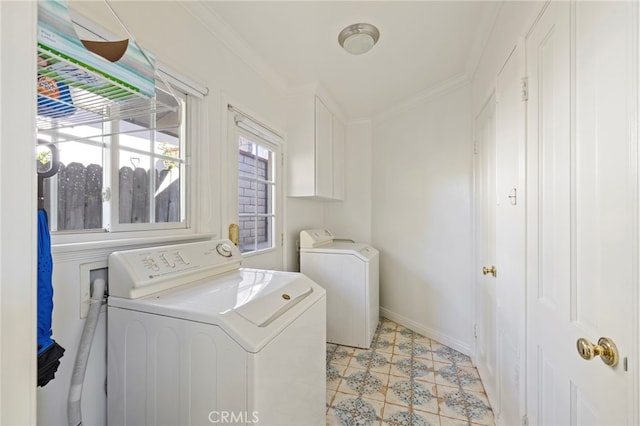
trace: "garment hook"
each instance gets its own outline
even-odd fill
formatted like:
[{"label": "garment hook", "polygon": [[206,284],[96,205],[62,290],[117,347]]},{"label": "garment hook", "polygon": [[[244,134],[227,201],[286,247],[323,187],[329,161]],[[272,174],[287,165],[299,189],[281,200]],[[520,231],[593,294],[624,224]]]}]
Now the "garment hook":
[{"label": "garment hook", "polygon": [[130,162],[133,167],[134,170],[137,169],[137,168],[140,163],[140,158],[138,157],[130,157]]}]

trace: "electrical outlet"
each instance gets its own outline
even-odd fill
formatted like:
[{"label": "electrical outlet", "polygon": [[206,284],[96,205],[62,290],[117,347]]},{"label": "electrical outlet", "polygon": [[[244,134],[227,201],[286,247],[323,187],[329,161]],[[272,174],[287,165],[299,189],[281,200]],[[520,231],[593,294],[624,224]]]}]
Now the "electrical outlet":
[{"label": "electrical outlet", "polygon": [[108,286],[108,274],[107,261],[97,261],[99,262],[88,263],[80,265],[80,318],[86,318],[89,309],[91,293],[91,284],[95,279],[100,278],[104,279]]}]

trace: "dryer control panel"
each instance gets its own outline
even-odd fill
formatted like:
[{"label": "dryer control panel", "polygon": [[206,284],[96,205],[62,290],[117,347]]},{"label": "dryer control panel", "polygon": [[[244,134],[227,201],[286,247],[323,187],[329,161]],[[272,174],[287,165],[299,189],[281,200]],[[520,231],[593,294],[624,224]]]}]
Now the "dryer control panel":
[{"label": "dryer control panel", "polygon": [[230,240],[218,240],[138,249],[114,252],[109,257],[109,296],[128,298],[136,298],[145,296],[206,277],[218,275],[240,267],[242,256],[237,247]]},{"label": "dryer control panel", "polygon": [[334,239],[333,234],[329,230],[325,229],[309,229],[307,230],[302,230],[300,233],[300,248],[314,248],[328,245],[332,243]]}]

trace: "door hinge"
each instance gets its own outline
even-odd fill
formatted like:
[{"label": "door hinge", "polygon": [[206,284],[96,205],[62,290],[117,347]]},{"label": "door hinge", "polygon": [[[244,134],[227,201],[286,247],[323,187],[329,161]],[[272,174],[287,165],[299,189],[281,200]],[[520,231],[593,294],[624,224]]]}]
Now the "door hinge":
[{"label": "door hinge", "polygon": [[522,420],[522,426],[528,426],[529,424],[528,416],[527,415],[523,415]]},{"label": "door hinge", "polygon": [[478,146],[477,141],[474,140],[473,147],[473,154],[478,154]]},{"label": "door hinge", "polygon": [[281,166],[284,167],[285,163],[285,157],[284,153],[281,153]]},{"label": "door hinge", "polygon": [[478,336],[478,324],[474,324],[474,337],[477,338]]},{"label": "door hinge", "polygon": [[521,77],[521,100],[526,102],[527,100],[528,102],[528,79],[527,77],[523,77],[522,79]]},{"label": "door hinge", "polygon": [[285,246],[284,245],[284,235],[285,234],[281,233],[281,247]]}]

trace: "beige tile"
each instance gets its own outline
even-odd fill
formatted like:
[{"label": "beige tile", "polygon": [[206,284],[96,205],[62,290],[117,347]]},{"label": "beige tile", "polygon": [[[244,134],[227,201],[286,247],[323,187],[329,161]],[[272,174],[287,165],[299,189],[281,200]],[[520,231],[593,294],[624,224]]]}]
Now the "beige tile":
[{"label": "beige tile", "polygon": [[468,419],[466,415],[466,410],[462,407],[458,406],[457,408],[447,404],[445,400],[439,397],[439,403],[440,415],[458,420],[462,420],[468,424]]},{"label": "beige tile", "polygon": [[328,387],[326,391],[327,411],[332,404],[336,393],[336,392],[337,391],[333,390],[330,389]]},{"label": "beige tile", "polygon": [[371,350],[375,350],[376,352],[393,353],[395,345],[395,334],[393,337],[390,335],[382,335],[377,341],[372,344]]},{"label": "beige tile", "polygon": [[326,383],[327,389],[337,390],[340,383],[345,372],[348,367],[345,365],[333,364],[327,369],[331,368],[331,372],[338,375],[340,377],[332,377],[327,371],[327,381]]},{"label": "beige tile", "polygon": [[449,363],[455,363],[458,365],[473,366],[470,357],[459,352],[455,350],[441,344],[432,342],[431,349],[432,347],[433,359],[435,361]]},{"label": "beige tile", "polygon": [[412,340],[410,339],[418,340],[425,343],[430,344],[431,340],[427,337],[411,330],[402,326],[398,326],[397,333],[397,337],[403,339],[407,339]]},{"label": "beige tile", "polygon": [[382,319],[382,317],[380,323],[382,328],[386,328],[396,330],[398,326],[398,324],[393,321],[386,319]]},{"label": "beige tile", "polygon": [[433,366],[434,364],[435,380],[436,384],[441,385],[453,387],[458,387],[460,383],[458,371],[461,368],[455,364],[450,363],[438,362],[434,361]]},{"label": "beige tile", "polygon": [[457,365],[460,370],[459,377],[460,384],[465,391],[471,391],[476,392],[485,393],[484,387],[480,379],[480,377],[475,367],[468,366],[462,365]]},{"label": "beige tile", "polygon": [[384,403],[366,398],[355,397],[351,395],[338,392],[334,399],[334,403],[327,415],[327,425],[362,424],[380,425],[382,417],[382,412]]},{"label": "beige tile", "polygon": [[353,348],[353,351],[352,356],[355,357],[361,354],[373,352],[376,352],[370,348],[369,349],[359,348]]},{"label": "beige tile", "polygon": [[428,382],[435,383],[435,379],[433,371],[433,364],[430,360],[418,358],[413,358],[413,365],[411,365],[411,357],[399,355],[394,355],[392,359],[392,364],[390,372],[391,375],[410,378],[411,367],[416,374],[413,379]]},{"label": "beige tile", "polygon": [[342,365],[348,365],[350,361],[353,354],[353,348],[342,346],[338,346],[336,350],[327,354],[327,357],[332,356],[329,362],[333,365],[337,364]]},{"label": "beige tile", "polygon": [[440,404],[440,414],[444,416],[472,421],[481,424],[492,425],[494,421],[493,414],[488,401],[484,393],[469,391],[464,391],[459,388],[449,388],[439,385],[438,389]]},{"label": "beige tile", "polygon": [[[476,370],[468,357],[424,336],[402,332],[405,328],[387,319],[382,318],[376,338],[381,344],[368,350],[337,345],[327,344],[327,350],[335,350],[338,356],[330,364],[334,378],[337,372],[343,377],[358,373],[363,380],[370,380],[365,387],[362,382],[354,382],[355,389],[342,378],[327,381],[327,404],[332,404],[327,411],[327,425],[353,424],[396,425],[403,424],[392,421],[406,419],[411,410],[434,426],[495,425],[495,421],[483,388]],[[411,363],[411,342],[415,343],[414,362],[427,366],[427,375],[414,377],[413,382],[407,374],[409,370],[403,365]],[[437,369],[451,367],[455,361],[456,383],[449,382],[438,373]],[[361,364],[355,357],[368,352],[372,354],[373,362]],[[352,412],[335,410],[339,407],[359,407],[354,418]],[[365,389],[371,393],[359,395]],[[463,388],[457,386],[461,378]],[[467,411],[467,401],[471,405]],[[466,418],[468,412],[472,419]]]},{"label": "beige tile", "polygon": [[395,334],[397,327],[398,326],[394,323],[386,321],[383,321],[379,326],[377,330],[381,336],[385,336],[391,334]]},{"label": "beige tile", "polygon": [[452,404],[453,401],[445,399],[445,396],[453,392],[459,392],[460,388],[456,386],[446,386],[438,384],[436,388],[438,396],[440,415],[446,417],[464,421],[468,423],[468,419],[466,415],[466,411],[461,404]]},{"label": "beige tile", "polygon": [[409,341],[405,341],[397,344],[394,349],[394,354],[402,356],[413,356],[417,358],[432,360],[431,350],[429,346],[420,343]]},{"label": "beige tile", "polygon": [[460,419],[452,418],[440,415],[440,426],[466,426],[470,424],[468,421]]},{"label": "beige tile", "polygon": [[438,413],[438,401],[435,389],[435,384],[425,382],[411,381],[405,378],[390,376],[387,394],[387,402],[393,404],[403,406],[408,406],[425,411],[434,413]]},{"label": "beige tile", "polygon": [[368,370],[386,374],[388,374],[391,367],[391,360],[392,354],[383,352],[373,351],[365,351],[354,354],[350,365],[370,369]]},{"label": "beige tile", "polygon": [[413,410],[408,407],[397,406],[392,404],[385,404],[383,415],[383,420],[382,424],[386,426],[396,426],[408,424],[414,424],[412,421],[414,418],[416,422],[425,421],[430,425],[437,426],[440,424],[438,414],[413,409]]},{"label": "beige tile", "polygon": [[342,381],[338,390],[345,393],[354,394],[367,398],[383,402],[385,401],[389,376],[384,374],[364,370],[350,369],[347,373]]},{"label": "beige tile", "polygon": [[464,391],[469,395],[472,396],[477,404],[469,404],[469,417],[471,422],[473,423],[485,425],[494,425],[495,421],[493,412],[490,407],[488,399],[484,392]]},{"label": "beige tile", "polygon": [[349,394],[354,395],[358,395],[358,391],[354,388],[347,382],[346,378],[352,375],[366,373],[367,370],[358,368],[348,367],[345,371],[343,378],[340,383],[337,389],[340,392]]}]

